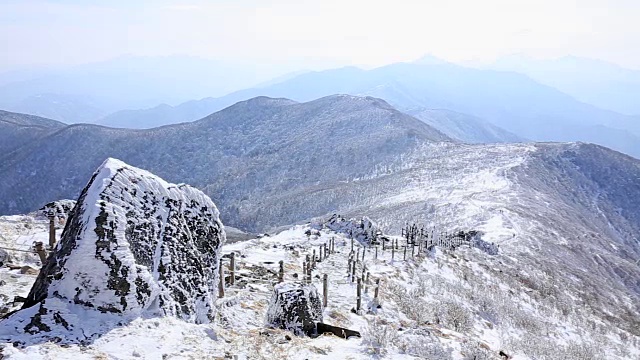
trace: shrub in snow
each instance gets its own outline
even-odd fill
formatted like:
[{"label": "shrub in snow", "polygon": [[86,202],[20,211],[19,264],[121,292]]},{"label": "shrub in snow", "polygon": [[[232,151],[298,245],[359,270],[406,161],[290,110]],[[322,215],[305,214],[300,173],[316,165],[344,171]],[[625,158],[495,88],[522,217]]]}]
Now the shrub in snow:
[{"label": "shrub in snow", "polygon": [[497,360],[501,359],[498,354],[491,351],[486,348],[480,343],[476,341],[470,340],[463,343],[461,348],[462,358],[464,360]]},{"label": "shrub in snow", "polygon": [[452,349],[444,347],[438,338],[430,334],[428,330],[424,329],[411,329],[399,335],[398,344],[399,342],[398,348],[404,353],[408,355],[427,360],[448,360],[452,359]]},{"label": "shrub in snow", "polygon": [[367,319],[367,325],[363,332],[363,342],[371,354],[382,356],[386,355],[388,349],[396,343],[398,339],[398,333],[391,325],[385,324],[377,318]]},{"label": "shrub in snow", "polygon": [[323,321],[323,310],[321,300],[315,287],[309,284],[295,283],[282,283],[275,286],[273,294],[268,309],[266,322],[268,326],[288,330],[297,335],[313,335],[316,331],[316,323]]},{"label": "shrub in snow", "polygon": [[55,337],[88,340],[113,324],[125,322],[141,316],[175,316],[189,322],[208,323],[213,319],[215,302],[217,295],[219,254],[225,235],[218,211],[211,199],[191,186],[170,184],[150,173],[109,158],[98,169],[82,192],[54,253],[47,261],[31,290],[22,310],[12,315],[0,328],[0,338],[4,339],[23,332],[47,338]]},{"label": "shrub in snow", "polygon": [[463,333],[471,330],[473,323],[473,318],[471,312],[466,308],[457,302],[450,300],[442,300],[432,303],[431,307],[435,313],[436,321],[437,322],[452,330]]}]

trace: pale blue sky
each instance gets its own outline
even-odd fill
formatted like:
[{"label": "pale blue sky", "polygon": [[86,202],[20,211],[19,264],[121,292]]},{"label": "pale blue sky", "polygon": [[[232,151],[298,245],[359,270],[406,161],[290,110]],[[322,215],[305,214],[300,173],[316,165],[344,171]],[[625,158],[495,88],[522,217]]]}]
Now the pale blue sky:
[{"label": "pale blue sky", "polygon": [[250,62],[288,64],[293,68],[309,68],[343,65],[376,66],[392,62],[412,60],[428,53],[455,62],[475,60],[488,62],[502,55],[520,53],[536,57],[557,57],[569,54],[606,60],[631,68],[640,68],[640,1],[634,0],[349,0],[302,0],[142,1],[0,0],[0,71],[33,64],[69,65],[104,60],[126,54],[150,56],[180,54],[232,61],[242,59]]}]

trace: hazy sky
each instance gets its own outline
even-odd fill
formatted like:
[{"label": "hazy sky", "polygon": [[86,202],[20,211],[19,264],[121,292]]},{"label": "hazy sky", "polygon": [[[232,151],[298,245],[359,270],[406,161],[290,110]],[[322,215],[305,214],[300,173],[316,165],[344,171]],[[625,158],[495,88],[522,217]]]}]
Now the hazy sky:
[{"label": "hazy sky", "polygon": [[640,68],[640,0],[315,0],[220,0],[216,1],[116,0],[0,0],[0,70],[34,64],[68,65],[104,60],[126,54],[139,55],[162,55],[181,54],[234,61],[240,59],[264,63],[285,63],[297,68],[354,64],[369,66],[416,59],[427,52],[451,61],[489,61],[501,55],[521,53],[537,57],[556,57],[570,54],[607,60],[632,68]]}]

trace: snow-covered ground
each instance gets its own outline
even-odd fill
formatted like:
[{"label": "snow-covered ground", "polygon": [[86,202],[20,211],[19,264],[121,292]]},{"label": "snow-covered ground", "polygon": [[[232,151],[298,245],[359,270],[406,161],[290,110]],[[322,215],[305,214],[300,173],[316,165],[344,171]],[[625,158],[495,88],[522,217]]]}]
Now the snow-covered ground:
[{"label": "snow-covered ground", "polygon": [[[225,297],[217,300],[217,313],[213,324],[199,325],[184,322],[174,318],[140,318],[124,326],[113,329],[90,344],[78,345],[36,344],[23,348],[3,343],[2,355],[11,359],[219,359],[227,358],[254,359],[366,359],[377,356],[400,359],[497,359],[501,350],[517,359],[630,359],[640,357],[638,338],[630,334],[611,330],[611,325],[579,311],[566,311],[558,304],[546,301],[522,282],[513,281],[506,273],[514,269],[518,260],[503,254],[491,256],[476,249],[463,247],[453,252],[439,250],[413,258],[407,253],[408,260],[403,261],[403,251],[398,249],[392,262],[391,251],[379,248],[376,260],[374,248],[367,248],[364,263],[371,275],[363,301],[364,313],[356,314],[351,311],[356,305],[356,286],[347,276],[348,253],[351,249],[351,239],[324,229],[319,235],[305,236],[308,226],[296,226],[277,235],[225,245],[223,253],[237,252],[237,285],[227,287]],[[303,258],[334,237],[336,252],[319,264],[314,272],[313,282],[322,293],[321,276],[329,275],[328,305],[324,310],[324,322],[360,331],[364,337],[346,340],[330,336],[321,336],[315,339],[291,336],[286,331],[265,329],[264,325],[267,307],[277,275],[279,260],[285,261],[285,281],[296,281],[294,274],[301,275]],[[31,239],[47,239],[47,223],[26,218],[1,217],[0,226],[5,239],[28,249]],[[24,295],[36,277],[3,268],[0,275],[6,283],[0,287],[4,294]],[[373,308],[374,279],[381,279],[379,309]],[[14,261],[19,265],[26,264],[37,265],[37,258],[28,254]],[[494,219],[488,226],[494,231],[506,231],[504,223]],[[32,223],[30,231],[23,229],[21,224]],[[356,242],[356,250],[363,248]]]}]

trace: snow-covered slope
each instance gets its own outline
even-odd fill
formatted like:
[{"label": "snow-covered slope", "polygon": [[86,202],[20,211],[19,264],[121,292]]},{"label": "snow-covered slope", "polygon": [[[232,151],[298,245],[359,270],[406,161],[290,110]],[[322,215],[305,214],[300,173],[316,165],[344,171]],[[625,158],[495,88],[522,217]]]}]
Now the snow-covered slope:
[{"label": "snow-covered slope", "polygon": [[[380,99],[336,95],[305,103],[298,103],[284,99],[258,98],[239,103],[196,122],[146,130],[113,129],[91,125],[74,125],[67,127],[0,162],[0,213],[28,213],[50,201],[76,197],[93,170],[107,157],[113,157],[149,170],[170,181],[187,183],[204,190],[220,208],[225,224],[255,231],[265,229],[262,224],[253,224],[240,218],[239,212],[245,200],[263,197],[304,186],[348,180],[365,174],[388,159],[397,157],[423,142],[450,141],[448,137],[420,121],[398,111]],[[287,219],[278,225],[290,224],[292,220]],[[263,224],[274,223],[269,218]]]},{"label": "snow-covered slope", "polygon": [[1,323],[0,337],[6,341],[28,343],[53,339],[88,342],[112,328],[140,317],[174,316],[188,322],[207,323],[213,319],[218,276],[220,248],[225,240],[225,233],[216,206],[205,194],[187,185],[173,185],[143,170],[135,168],[115,159],[108,159],[97,170],[81,194],[55,250],[48,258],[26,300],[22,309]]},{"label": "snow-covered slope", "polygon": [[417,109],[406,112],[409,114],[423,121],[429,125],[441,131],[451,138],[468,143],[507,143],[524,142],[524,139],[512,133],[502,129],[480,118],[465,114],[453,111],[440,109]]},{"label": "snow-covered slope", "polygon": [[[93,359],[97,358],[136,359],[186,358],[209,359],[229,358],[254,359],[365,359],[385,357],[395,359],[481,359],[502,360],[498,353],[502,351],[516,360],[576,360],[633,359],[640,355],[640,338],[618,328],[611,319],[602,318],[577,305],[578,300],[571,289],[565,290],[562,282],[548,283],[535,288],[529,263],[506,252],[492,257],[474,248],[462,247],[453,252],[437,249],[431,253],[417,253],[403,261],[402,250],[393,252],[364,248],[357,241],[354,248],[360,253],[365,250],[364,261],[357,264],[357,275],[361,276],[363,263],[370,274],[362,293],[363,311],[357,314],[350,310],[356,306],[357,285],[347,275],[347,260],[351,248],[349,237],[326,229],[307,237],[309,226],[296,226],[279,234],[223,246],[223,253],[235,252],[237,261],[236,284],[227,286],[225,296],[217,301],[218,312],[213,323],[196,325],[173,318],[139,318],[117,327],[88,344],[58,345],[54,343],[38,343],[25,347],[4,344],[3,354],[11,359]],[[317,338],[297,337],[285,331],[266,329],[267,309],[277,278],[278,261],[285,261],[285,282],[300,281],[303,258],[331,239],[335,240],[335,252],[319,263],[313,273],[312,284],[322,293],[322,274],[328,274],[328,305],[323,311],[323,322],[362,332],[363,337],[346,340],[331,336],[321,336]],[[374,301],[375,285],[377,279],[381,281],[378,301]],[[509,230],[495,225],[494,231]]]}]

